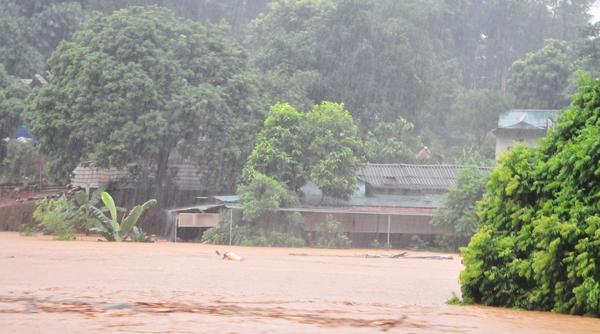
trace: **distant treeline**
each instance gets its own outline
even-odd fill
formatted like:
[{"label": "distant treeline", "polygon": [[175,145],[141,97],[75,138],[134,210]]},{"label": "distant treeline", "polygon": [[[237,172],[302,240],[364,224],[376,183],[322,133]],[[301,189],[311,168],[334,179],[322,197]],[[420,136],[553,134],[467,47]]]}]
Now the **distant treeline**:
[{"label": "distant treeline", "polygon": [[[600,26],[589,24],[591,0],[551,1],[527,0],[341,0],[181,0],[177,1],[113,0],[88,0],[72,1],[50,0],[0,0],[0,61],[7,74],[20,78],[31,78],[37,73],[47,76],[50,69],[48,60],[62,41],[71,41],[75,33],[98,11],[106,15],[130,6],[156,6],[169,8],[175,16],[204,24],[228,25],[227,34],[240,44],[249,67],[246,77],[255,76],[263,110],[255,114],[262,123],[270,106],[278,102],[287,103],[303,112],[324,101],[343,103],[359,125],[359,135],[365,139],[371,136],[395,136],[401,142],[412,140],[410,154],[422,144],[447,158],[458,157],[466,150],[494,158],[494,138],[490,131],[496,126],[499,113],[511,108],[562,109],[568,107],[576,86],[573,82],[579,69],[598,75],[596,64],[600,56],[600,44],[596,38]],[[0,128],[3,137],[10,133],[6,128]],[[394,157],[379,157],[379,162]]]}]

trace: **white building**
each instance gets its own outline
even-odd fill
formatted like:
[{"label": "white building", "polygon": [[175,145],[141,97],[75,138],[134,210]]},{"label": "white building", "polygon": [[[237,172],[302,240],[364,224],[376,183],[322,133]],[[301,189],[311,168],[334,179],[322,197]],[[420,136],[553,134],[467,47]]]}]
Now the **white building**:
[{"label": "white building", "polygon": [[549,128],[554,128],[558,114],[558,110],[538,110],[523,109],[519,110],[511,110],[503,113],[499,116],[498,127],[492,131],[496,138],[496,158],[498,159],[501,154],[513,147],[517,143],[522,143],[532,147],[537,147],[539,139],[545,137]]}]

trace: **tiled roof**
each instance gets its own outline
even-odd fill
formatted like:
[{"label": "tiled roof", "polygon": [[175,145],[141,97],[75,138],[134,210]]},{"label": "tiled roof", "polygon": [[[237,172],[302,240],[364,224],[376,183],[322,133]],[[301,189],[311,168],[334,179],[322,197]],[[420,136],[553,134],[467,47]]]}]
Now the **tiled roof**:
[{"label": "tiled roof", "polygon": [[[73,172],[72,183],[76,188],[78,186],[85,187],[88,182],[93,189],[102,185],[106,185],[110,182],[129,178],[129,173],[127,169],[120,170],[115,168],[103,169],[95,168],[91,162],[86,162],[78,165]],[[177,175],[174,180],[177,185],[179,190],[205,190],[200,183],[200,178],[198,175],[198,171],[194,164],[182,161],[169,161],[169,167],[178,169]],[[134,186],[126,182],[121,185],[126,188]],[[138,163],[130,163],[127,167],[134,167]]]},{"label": "tiled roof", "polygon": [[[357,172],[357,177],[367,183],[374,188],[381,189],[414,190],[448,190],[455,186],[458,173],[465,167],[456,165],[419,165],[397,164],[369,164],[367,167]],[[478,167],[482,171],[488,171],[492,168],[486,167]]]}]

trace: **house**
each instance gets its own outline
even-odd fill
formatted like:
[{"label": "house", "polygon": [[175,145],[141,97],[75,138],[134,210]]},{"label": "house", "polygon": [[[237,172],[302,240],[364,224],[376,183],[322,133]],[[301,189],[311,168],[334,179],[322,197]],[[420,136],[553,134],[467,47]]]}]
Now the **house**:
[{"label": "house", "polygon": [[[336,221],[340,222],[343,229],[353,241],[355,247],[368,247],[373,240],[378,239],[381,243],[406,244],[413,235],[430,236],[451,233],[450,229],[429,224],[444,194],[456,185],[457,175],[465,166],[448,165],[373,164],[369,164],[357,172],[359,190],[347,202],[325,198],[321,207],[310,206],[321,198],[321,194],[315,184],[310,182],[303,188],[304,196],[302,202],[307,206],[302,208],[291,208],[283,210],[300,212],[306,220],[305,230],[310,238],[319,224],[325,221],[326,215],[332,215]],[[490,167],[479,167],[483,171],[490,171]]]},{"label": "house", "polygon": [[[144,164],[144,162],[129,163],[126,168],[122,169],[113,168],[101,169],[94,166],[92,161],[79,163],[72,173],[71,183],[74,188],[80,187],[85,188],[87,183],[92,188],[97,188],[103,185],[107,185],[112,182],[119,182],[119,188],[134,188],[133,181],[130,176],[130,170]],[[202,191],[206,189],[201,185],[197,167],[193,163],[181,160],[169,160],[169,168],[178,170],[174,181],[180,191]]]},{"label": "house", "polygon": [[498,127],[492,131],[496,138],[496,158],[512,147],[517,143],[522,143],[535,148],[539,139],[546,136],[548,129],[553,128],[558,114],[558,110],[538,110],[522,109],[520,110],[511,110],[500,114],[498,122]]},{"label": "house", "polygon": [[[412,235],[419,235],[425,238],[437,235],[451,233],[451,229],[432,225],[429,223],[444,193],[456,185],[456,177],[464,166],[448,165],[369,164],[357,172],[359,190],[346,202],[326,197],[320,206],[311,205],[321,200],[321,192],[315,184],[309,181],[302,189],[304,194],[299,207],[279,209],[283,212],[299,212],[305,219],[304,236],[310,243],[318,227],[330,215],[338,222],[356,247],[367,247],[376,239],[383,244],[387,242],[397,246],[409,243]],[[235,196],[200,197],[205,203],[193,206],[169,210],[165,228],[161,236],[166,240],[175,241],[179,236],[184,239],[199,239],[206,228],[217,225],[218,213],[223,209],[242,210]],[[490,167],[479,167],[483,171],[490,171]]]}]

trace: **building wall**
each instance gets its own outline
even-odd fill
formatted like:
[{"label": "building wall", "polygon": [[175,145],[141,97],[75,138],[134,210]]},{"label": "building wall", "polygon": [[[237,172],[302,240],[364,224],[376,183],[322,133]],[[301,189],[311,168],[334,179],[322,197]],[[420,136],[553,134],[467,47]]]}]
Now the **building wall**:
[{"label": "building wall", "polygon": [[445,234],[452,233],[451,229],[434,226],[429,223],[432,217],[431,214],[416,214],[396,215],[374,214],[346,213],[301,212],[306,221],[305,231],[315,231],[318,226],[326,221],[327,216],[332,215],[335,220],[341,223],[344,232],[357,233],[387,233],[388,229],[388,216],[390,224],[390,234]]},{"label": "building wall", "polygon": [[536,130],[530,131],[523,130],[518,132],[512,133],[496,133],[496,159],[510,148],[521,142],[525,144],[529,147],[538,147],[538,140],[546,135],[546,130],[540,131]]}]

